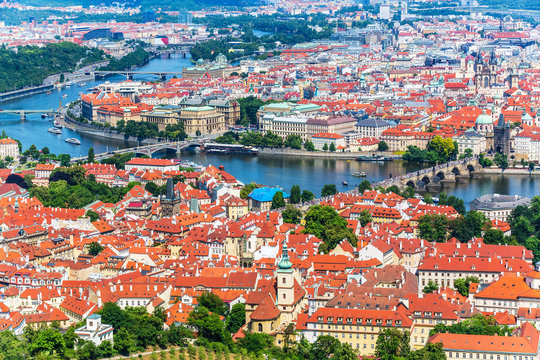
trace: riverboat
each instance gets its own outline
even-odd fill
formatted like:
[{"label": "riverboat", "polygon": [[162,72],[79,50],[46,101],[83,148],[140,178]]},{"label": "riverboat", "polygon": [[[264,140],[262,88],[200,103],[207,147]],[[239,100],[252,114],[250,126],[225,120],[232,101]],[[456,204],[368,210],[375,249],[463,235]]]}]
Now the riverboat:
[{"label": "riverboat", "polygon": [[49,133],[58,134],[62,134],[62,130],[58,128],[52,127],[54,128],[49,128],[48,131]]},{"label": "riverboat", "polygon": [[219,153],[228,154],[232,153],[237,154],[248,154],[255,155],[260,151],[256,148],[250,146],[246,146],[238,144],[228,144],[208,143],[204,143],[200,150],[207,153]]},{"label": "riverboat", "polygon": [[81,143],[78,139],[74,138],[69,138],[64,141],[67,143],[68,143],[76,145],[80,145]]},{"label": "riverboat", "polygon": [[345,180],[343,180],[342,183],[344,186],[348,186],[348,182]]},{"label": "riverboat", "polygon": [[354,172],[353,171],[352,176],[359,177],[366,177],[366,173],[362,171],[360,172]]},{"label": "riverboat", "polygon": [[360,156],[355,159],[358,161],[388,161],[393,160],[389,157],[386,157],[378,155],[373,155],[371,156]]}]

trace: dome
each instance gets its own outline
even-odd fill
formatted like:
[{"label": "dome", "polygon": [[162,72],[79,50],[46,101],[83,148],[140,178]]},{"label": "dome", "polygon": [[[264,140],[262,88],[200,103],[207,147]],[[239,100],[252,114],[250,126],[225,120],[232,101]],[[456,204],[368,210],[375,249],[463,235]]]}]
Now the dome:
[{"label": "dome", "polygon": [[483,110],[482,114],[478,116],[476,120],[476,124],[488,124],[492,125],[493,123],[491,116],[487,115],[485,110]]},{"label": "dome", "polygon": [[524,110],[522,117],[521,116],[522,123],[525,122],[529,122],[533,120],[533,118],[525,111]]}]

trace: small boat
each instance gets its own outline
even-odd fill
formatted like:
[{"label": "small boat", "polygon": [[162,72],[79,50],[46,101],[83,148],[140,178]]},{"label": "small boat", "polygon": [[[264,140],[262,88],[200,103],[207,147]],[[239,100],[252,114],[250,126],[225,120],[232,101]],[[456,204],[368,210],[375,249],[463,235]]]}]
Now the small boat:
[{"label": "small boat", "polygon": [[49,95],[51,94],[51,91],[47,91],[46,94]]},{"label": "small boat", "polygon": [[344,186],[348,186],[348,182],[345,180],[343,180],[342,183]]},{"label": "small boat", "polygon": [[48,131],[49,133],[58,134],[62,134],[62,130],[54,127],[53,128],[49,128]]},{"label": "small boat", "polygon": [[372,156],[360,156],[355,159],[358,161],[388,161],[393,160],[389,157],[387,157],[374,155]]},{"label": "small boat", "polygon": [[67,94],[63,94],[62,97],[65,98],[69,96]]},{"label": "small boat", "polygon": [[83,82],[78,85],[82,87],[87,85],[87,83],[85,82]]},{"label": "small boat", "polygon": [[76,145],[80,145],[81,143],[78,139],[74,138],[69,138],[65,140],[65,142]]},{"label": "small boat", "polygon": [[354,172],[353,171],[352,176],[359,177],[366,177],[366,173],[362,171],[358,172]]},{"label": "small boat", "polygon": [[59,121],[55,120],[53,123],[53,125],[55,128],[62,129],[63,127],[63,126]]}]

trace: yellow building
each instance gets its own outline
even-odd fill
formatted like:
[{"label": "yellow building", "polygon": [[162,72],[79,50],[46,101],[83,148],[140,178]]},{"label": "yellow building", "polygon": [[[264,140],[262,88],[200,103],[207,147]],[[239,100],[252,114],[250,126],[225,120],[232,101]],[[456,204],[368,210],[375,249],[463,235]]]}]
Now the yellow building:
[{"label": "yellow building", "polygon": [[197,107],[187,107],[180,110],[180,114],[179,121],[183,123],[184,125],[185,132],[190,135],[195,135],[199,133],[203,135],[208,134],[213,134],[222,132],[226,130],[225,125],[225,114],[218,112],[215,108],[208,106],[201,106]]},{"label": "yellow building", "polygon": [[412,325],[412,321],[402,309],[395,310],[377,310],[334,308],[320,308],[308,318],[304,332],[304,336],[309,342],[313,342],[320,336],[324,335],[333,337],[337,339],[342,343],[346,343],[358,351],[359,355],[366,356],[373,355],[375,352],[376,344],[379,332],[387,328],[393,328],[401,331],[410,330]]}]

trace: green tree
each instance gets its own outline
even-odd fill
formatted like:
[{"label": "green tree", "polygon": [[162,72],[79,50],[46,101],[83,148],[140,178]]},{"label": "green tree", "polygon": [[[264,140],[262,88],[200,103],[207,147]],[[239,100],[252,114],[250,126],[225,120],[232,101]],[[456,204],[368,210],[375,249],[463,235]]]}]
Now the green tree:
[{"label": "green tree", "polygon": [[2,331],[0,334],[0,352],[2,360],[14,360],[25,359],[29,357],[28,348],[28,343],[21,341],[10,331]]},{"label": "green tree", "polygon": [[283,192],[279,191],[277,191],[274,195],[272,199],[271,209],[279,209],[285,207],[285,201],[283,196]]},{"label": "green tree", "polygon": [[295,134],[291,134],[289,135],[288,135],[285,141],[284,145],[287,147],[295,149],[301,149],[302,147],[302,140],[300,136]]},{"label": "green tree", "polygon": [[359,184],[358,189],[360,194],[364,193],[367,190],[372,190],[370,182],[368,180],[364,180]]},{"label": "green tree", "polygon": [[434,204],[434,200],[433,199],[429,193],[426,193],[423,198],[424,203],[429,204]]},{"label": "green tree", "polygon": [[243,199],[247,199],[250,193],[255,189],[261,186],[253,182],[250,183],[243,186],[240,192],[240,197]]},{"label": "green tree", "polygon": [[321,196],[324,197],[331,196],[337,194],[337,189],[335,184],[327,184],[325,185],[324,185],[321,191]]},{"label": "green tree", "polygon": [[484,243],[489,244],[503,245],[507,243],[504,234],[501,230],[493,228],[491,228],[484,231],[483,239]]},{"label": "green tree", "polygon": [[104,247],[97,242],[93,241],[95,242],[91,242],[88,246],[88,250],[90,255],[95,256],[102,252],[104,248]]},{"label": "green tree", "polygon": [[226,329],[232,333],[236,333],[245,323],[245,304],[241,303],[236,303],[232,308],[226,320]]},{"label": "green tree", "polygon": [[369,223],[372,221],[372,217],[368,210],[362,210],[358,219],[359,220],[362,227],[364,227]]},{"label": "green tree", "polygon": [[304,148],[308,151],[315,151],[315,148],[313,142],[309,140],[306,140],[304,144]]},{"label": "green tree", "polygon": [[71,157],[69,154],[59,154],[58,157],[59,162],[60,160],[60,165],[63,167],[67,167],[70,165]]},{"label": "green tree", "polygon": [[28,350],[31,355],[35,356],[41,353],[56,354],[61,357],[62,357],[65,351],[66,347],[64,339],[58,330],[50,328],[46,328],[38,332],[32,342],[28,344]]},{"label": "green tree", "polygon": [[430,241],[441,242],[445,242],[447,238],[449,222],[448,218],[444,215],[434,214],[427,214],[419,217],[418,222],[418,229],[420,238]]},{"label": "green tree", "polygon": [[331,359],[333,355],[337,352],[341,345],[340,341],[332,336],[326,335],[320,335],[311,347],[310,355],[313,356],[313,360],[322,360]]},{"label": "green tree", "polygon": [[217,295],[211,292],[207,291],[202,293],[197,299],[197,305],[204,307],[209,311],[215,313],[219,315],[225,315],[227,312],[227,307],[221,298]]},{"label": "green tree", "polygon": [[298,209],[295,207],[291,205],[287,205],[284,211],[282,212],[283,222],[293,224],[298,224],[300,221],[302,217],[302,212]]},{"label": "green tree", "polygon": [[87,210],[86,212],[86,216],[89,217],[91,222],[92,222],[96,221],[100,219],[100,215],[96,212],[92,210]]},{"label": "green tree", "polygon": [[411,352],[408,357],[408,360],[446,360],[447,358],[444,352],[442,343],[428,343],[421,349]]},{"label": "green tree", "polygon": [[275,339],[270,335],[263,333],[256,333],[246,332],[244,338],[239,340],[240,346],[247,350],[248,353],[261,354],[265,350],[271,347]]},{"label": "green tree", "polygon": [[84,341],[83,343],[78,345],[77,348],[76,355],[77,353],[77,359],[82,360],[96,360],[101,357],[100,356],[100,352],[97,346],[91,341]]},{"label": "green tree", "polygon": [[98,346],[98,350],[100,354],[100,358],[101,357],[109,358],[115,355],[116,353],[112,344],[109,340],[105,340]]},{"label": "green tree", "polygon": [[319,250],[326,253],[333,249],[340,242],[345,239],[355,246],[357,239],[352,230],[347,227],[347,221],[341,217],[339,215],[332,207],[327,206],[315,205],[308,210],[304,218],[306,223],[304,232],[312,234],[324,241]]},{"label": "green tree", "polygon": [[136,342],[130,333],[126,328],[120,328],[113,336],[114,349],[121,355],[127,356],[132,352],[136,350]]},{"label": "green tree", "polygon": [[389,328],[380,331],[376,342],[375,356],[382,360],[392,360],[398,358],[406,358],[410,352],[410,348],[409,344],[410,340],[410,336],[408,331],[401,332],[399,329]]},{"label": "green tree", "polygon": [[329,149],[328,145],[326,142],[323,146],[322,150],[324,151],[328,151]]},{"label": "green tree", "polygon": [[291,204],[297,204],[301,202],[301,190],[299,186],[300,185],[293,185],[290,191],[290,195],[289,199]]},{"label": "green tree", "polygon": [[450,224],[451,235],[455,237],[462,242],[466,242],[470,240],[475,237],[480,237],[484,228],[486,228],[490,224],[483,213],[475,211],[469,211],[465,216],[461,216],[451,221]]},{"label": "green tree", "polygon": [[477,277],[473,276],[468,276],[465,278],[459,278],[454,281],[454,286],[455,290],[459,292],[462,296],[468,297],[469,293],[469,288],[471,283],[479,283],[479,279]]},{"label": "green tree", "polygon": [[331,142],[329,148],[327,149],[331,152],[335,152],[336,151],[336,147],[334,142]]},{"label": "green tree", "polygon": [[431,330],[429,335],[432,336],[438,333],[464,334],[477,335],[493,335],[504,336],[512,332],[510,328],[506,325],[498,325],[494,317],[493,316],[487,317],[482,314],[475,314],[469,319],[451,325],[447,325],[440,323],[438,324]]},{"label": "green tree", "polygon": [[378,143],[377,150],[380,151],[388,151],[389,147],[388,145],[385,141],[381,141]]},{"label": "green tree", "polygon": [[88,163],[94,163],[95,159],[95,156],[93,147],[90,147],[88,151],[88,154],[87,159]]},{"label": "green tree", "polygon": [[211,342],[220,342],[226,344],[230,344],[232,340],[229,332],[226,331],[224,323],[219,317],[218,313],[211,313],[203,306],[198,306],[189,314],[187,324],[197,331],[199,337],[207,340]]},{"label": "green tree", "polygon": [[493,161],[498,167],[504,170],[509,167],[508,160],[508,158],[506,154],[496,153]]},{"label": "green tree", "polygon": [[534,233],[534,227],[530,223],[529,219],[522,216],[520,216],[514,223],[512,226],[512,236],[517,240],[519,244],[524,244],[526,240]]},{"label": "green tree", "polygon": [[302,202],[307,202],[312,201],[315,197],[313,193],[311,191],[307,190],[303,190],[302,192],[301,199],[302,197]]},{"label": "green tree", "polygon": [[429,294],[434,292],[438,290],[438,285],[434,281],[430,280],[423,289],[423,293],[425,294]]}]

